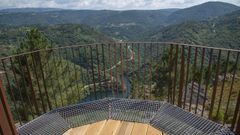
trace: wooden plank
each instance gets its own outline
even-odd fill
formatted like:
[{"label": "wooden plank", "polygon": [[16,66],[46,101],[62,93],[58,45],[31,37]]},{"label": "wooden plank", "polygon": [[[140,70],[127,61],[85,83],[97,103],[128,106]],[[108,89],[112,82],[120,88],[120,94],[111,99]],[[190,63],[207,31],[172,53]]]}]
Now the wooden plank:
[{"label": "wooden plank", "polygon": [[163,135],[163,132],[162,132],[157,129],[152,127],[153,126],[148,125],[147,135]]},{"label": "wooden plank", "polygon": [[131,135],[132,130],[134,126],[134,123],[133,122],[129,122],[123,121],[118,132],[117,131],[116,135]]},{"label": "wooden plank", "polygon": [[86,133],[83,135],[98,135],[98,133],[100,133],[106,122],[106,120],[103,121],[102,121],[95,123],[91,124],[87,129]]},{"label": "wooden plank", "polygon": [[80,127],[74,128],[72,129],[70,134],[68,135],[84,135],[85,134],[87,130],[90,125],[90,124],[86,125]]},{"label": "wooden plank", "polygon": [[125,135],[130,135],[132,132],[134,125],[134,123],[132,121],[130,124],[129,122],[125,132]]},{"label": "wooden plank", "polygon": [[147,124],[139,123],[134,123],[134,128],[133,126],[132,134],[130,135],[146,135],[147,129],[148,129],[148,125]]},{"label": "wooden plank", "polygon": [[71,135],[71,133],[73,129],[70,129],[63,134],[64,135]]},{"label": "wooden plank", "polygon": [[120,123],[117,128],[115,133],[113,134],[116,135],[120,132],[121,127],[123,123],[123,121],[120,121]]},{"label": "wooden plank", "polygon": [[112,119],[108,120],[102,129],[99,135],[111,135],[116,133],[118,127],[121,123],[121,121],[111,120]]},{"label": "wooden plank", "polygon": [[166,135],[166,134],[151,126],[147,124],[139,123],[128,122],[124,121],[110,120],[107,120],[99,122],[91,124],[90,124],[75,128],[73,128],[64,133],[63,135]]}]

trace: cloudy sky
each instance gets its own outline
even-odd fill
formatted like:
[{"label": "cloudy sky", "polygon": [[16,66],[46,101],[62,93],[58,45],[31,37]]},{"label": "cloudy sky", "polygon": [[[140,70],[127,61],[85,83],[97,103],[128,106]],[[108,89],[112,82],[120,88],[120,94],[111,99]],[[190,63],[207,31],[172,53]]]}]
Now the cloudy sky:
[{"label": "cloudy sky", "polygon": [[[46,7],[55,8],[76,9],[106,9],[117,10],[138,9],[154,9],[175,8],[182,8],[191,6],[203,3],[208,1],[210,0],[0,0],[0,8],[14,8],[35,7]],[[240,0],[219,0],[219,1],[231,3],[240,6]]]}]

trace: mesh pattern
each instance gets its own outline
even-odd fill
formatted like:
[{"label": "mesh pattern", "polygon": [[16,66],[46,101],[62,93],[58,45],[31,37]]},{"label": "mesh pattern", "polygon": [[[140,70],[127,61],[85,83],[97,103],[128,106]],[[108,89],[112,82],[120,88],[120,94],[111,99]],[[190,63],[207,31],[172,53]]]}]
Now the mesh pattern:
[{"label": "mesh pattern", "polygon": [[65,132],[70,129],[70,125],[67,123],[66,122],[58,113],[53,113],[55,114],[45,114],[24,125],[17,129],[18,133],[21,135],[53,135],[51,134],[57,135],[61,135]]},{"label": "mesh pattern", "polygon": [[[205,135],[214,133],[217,134],[219,134],[216,132],[224,128],[220,125],[208,120],[197,116],[191,113],[187,112],[180,108],[174,106],[168,103],[164,103],[166,104],[163,104],[158,113],[153,119],[150,123],[153,127],[160,129],[164,131],[169,134],[189,134],[193,135],[198,134]],[[225,133],[226,132],[221,132],[221,134]]]},{"label": "mesh pattern", "polygon": [[136,100],[124,99],[120,99],[112,102],[111,107],[111,119],[121,120],[125,121],[129,121],[145,123],[149,123],[152,118],[160,107],[162,103],[158,102],[143,100]]},{"label": "mesh pattern", "polygon": [[222,129],[215,132],[216,133],[209,134],[212,135],[234,135],[234,133],[232,133],[229,129],[223,128]]},{"label": "mesh pattern", "polygon": [[57,109],[49,113],[47,113],[32,121],[24,125],[17,129],[18,133],[21,135],[47,135],[54,134],[58,135],[62,134],[71,128],[80,126],[108,119],[113,119],[127,121],[139,122],[144,123],[148,123],[152,126],[163,131],[168,134],[173,135],[185,134],[190,135],[194,135],[198,134],[205,135],[234,135],[230,130],[218,124],[185,111],[182,109],[172,105],[168,103],[164,103],[155,101],[140,100],[120,99],[110,98],[108,99],[103,99],[75,105]]},{"label": "mesh pattern", "polygon": [[109,105],[112,100],[110,99],[100,99],[102,100],[93,101],[85,103],[82,103],[75,105],[55,110],[54,112],[58,112],[66,121],[66,122],[70,124],[71,127],[76,127],[87,124],[92,123],[103,120],[108,119],[109,115]]}]

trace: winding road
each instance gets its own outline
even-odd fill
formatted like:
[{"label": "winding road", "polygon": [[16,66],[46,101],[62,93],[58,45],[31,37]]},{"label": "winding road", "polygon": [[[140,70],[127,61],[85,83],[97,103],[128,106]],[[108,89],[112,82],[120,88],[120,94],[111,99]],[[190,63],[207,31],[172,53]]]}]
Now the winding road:
[{"label": "winding road", "polygon": [[[128,49],[131,55],[132,56],[128,59],[124,60],[126,62],[134,60],[134,58],[135,52],[133,51],[132,50],[130,46],[128,46]],[[131,85],[129,81],[128,82],[128,78],[125,74],[124,76],[124,89],[126,89],[130,87],[131,87]],[[116,83],[116,78],[112,76],[111,79],[111,80],[105,82],[101,82],[95,83],[95,86],[101,85],[106,83],[110,83],[115,81]],[[122,61],[120,60],[119,62],[108,69],[105,71],[108,72],[112,70],[121,65]],[[80,90],[84,91],[86,89],[94,86],[94,83],[86,85]]]}]

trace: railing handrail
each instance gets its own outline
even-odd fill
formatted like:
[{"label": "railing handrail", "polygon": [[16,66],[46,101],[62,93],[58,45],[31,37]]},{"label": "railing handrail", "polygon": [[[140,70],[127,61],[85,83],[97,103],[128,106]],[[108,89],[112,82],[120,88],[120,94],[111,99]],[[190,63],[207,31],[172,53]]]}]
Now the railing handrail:
[{"label": "railing handrail", "polygon": [[[219,47],[215,47],[203,45],[197,44],[190,44],[174,42],[116,42],[112,44],[158,44],[173,45],[188,46],[200,48],[203,48],[217,50],[227,51],[236,52],[240,52],[240,50],[234,49],[225,48]],[[0,60],[9,59],[9,58],[21,56],[34,53],[39,52],[45,51],[49,51],[61,49],[68,48],[74,48],[81,47],[92,46],[103,44],[111,44],[109,43],[93,43],[91,44],[74,45],[62,46],[60,46],[51,48],[41,49],[33,51],[21,53],[8,56],[7,56],[0,58]]]}]

